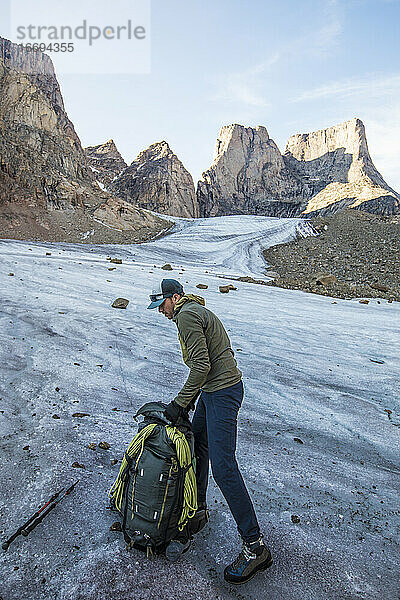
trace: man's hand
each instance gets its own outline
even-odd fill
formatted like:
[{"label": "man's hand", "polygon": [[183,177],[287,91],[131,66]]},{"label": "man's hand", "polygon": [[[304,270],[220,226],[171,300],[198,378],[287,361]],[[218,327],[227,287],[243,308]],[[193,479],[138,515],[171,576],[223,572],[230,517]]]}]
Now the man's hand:
[{"label": "man's hand", "polygon": [[164,413],[166,417],[173,425],[177,422],[179,418],[183,416],[186,411],[173,400],[173,401],[168,404],[164,410]]}]

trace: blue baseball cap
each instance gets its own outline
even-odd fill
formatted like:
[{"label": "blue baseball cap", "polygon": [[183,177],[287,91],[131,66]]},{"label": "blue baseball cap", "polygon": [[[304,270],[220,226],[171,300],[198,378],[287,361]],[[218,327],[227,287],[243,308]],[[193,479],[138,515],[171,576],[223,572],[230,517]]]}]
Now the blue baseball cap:
[{"label": "blue baseball cap", "polygon": [[147,308],[152,309],[159,307],[163,303],[166,298],[171,297],[176,293],[182,295],[184,294],[183,286],[177,280],[171,279],[163,279],[160,284],[158,289],[153,290],[150,295],[150,299],[151,303]]}]

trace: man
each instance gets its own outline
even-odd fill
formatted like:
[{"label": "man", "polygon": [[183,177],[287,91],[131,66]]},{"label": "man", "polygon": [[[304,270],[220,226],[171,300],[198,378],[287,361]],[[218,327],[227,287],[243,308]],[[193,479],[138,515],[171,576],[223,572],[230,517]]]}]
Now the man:
[{"label": "man", "polygon": [[229,506],[243,541],[243,547],[238,557],[224,571],[224,579],[231,583],[243,583],[272,564],[271,553],[263,542],[253,505],[239,470],[235,457],[237,433],[237,415],[243,399],[243,387],[241,373],[237,367],[226,330],[216,315],[206,308],[204,298],[184,293],[182,285],[174,279],[163,279],[158,290],[152,292],[148,308],[157,310],[177,325],[184,363],[191,369],[186,382],[175,398],[165,409],[165,415],[174,424],[195,400],[201,390],[192,422],[192,427],[195,441],[196,473],[198,488],[198,511],[194,517],[196,532],[207,523],[206,496],[210,460],[214,478]]}]

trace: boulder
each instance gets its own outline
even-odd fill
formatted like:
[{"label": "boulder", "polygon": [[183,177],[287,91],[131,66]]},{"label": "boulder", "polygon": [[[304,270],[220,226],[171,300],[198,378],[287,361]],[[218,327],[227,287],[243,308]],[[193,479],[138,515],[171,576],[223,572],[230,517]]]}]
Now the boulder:
[{"label": "boulder", "polygon": [[111,306],[114,308],[122,309],[126,309],[130,301],[124,298],[118,298],[116,299],[115,299]]},{"label": "boulder", "polygon": [[324,286],[333,284],[337,282],[337,279],[335,275],[326,273],[321,273],[316,276],[314,282],[318,285],[322,285]]},{"label": "boulder", "polygon": [[237,290],[237,287],[233,286],[232,284],[228,284],[228,285],[219,286],[219,291],[222,293],[229,293],[229,291],[233,290]]}]

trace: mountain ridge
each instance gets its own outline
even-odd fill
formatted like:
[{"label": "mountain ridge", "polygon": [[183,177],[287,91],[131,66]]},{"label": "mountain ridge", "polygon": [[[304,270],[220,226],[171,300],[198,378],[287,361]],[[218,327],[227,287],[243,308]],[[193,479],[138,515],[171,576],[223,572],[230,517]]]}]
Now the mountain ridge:
[{"label": "mountain ridge", "polygon": [[[0,236],[5,237],[74,241],[78,241],[89,231],[89,239],[110,239],[110,226],[115,229],[115,241],[128,237],[131,231],[131,239],[141,239],[141,231],[146,238],[154,228],[158,231],[168,226],[166,222],[129,204],[125,204],[119,199],[100,189],[88,164],[78,136],[65,110],[62,96],[51,59],[40,51],[31,52],[1,37],[0,40]],[[116,231],[125,232],[122,236]]]},{"label": "mountain ridge", "polygon": [[215,146],[214,160],[198,182],[197,193],[201,216],[215,216],[234,213],[239,214],[251,212],[273,216],[314,216],[320,213],[327,213],[350,207],[380,214],[395,214],[400,211],[400,196],[385,181],[375,167],[369,154],[364,125],[360,119],[355,119],[314,132],[298,134],[289,137],[283,156],[264,127],[247,128],[237,124],[222,127]]}]

